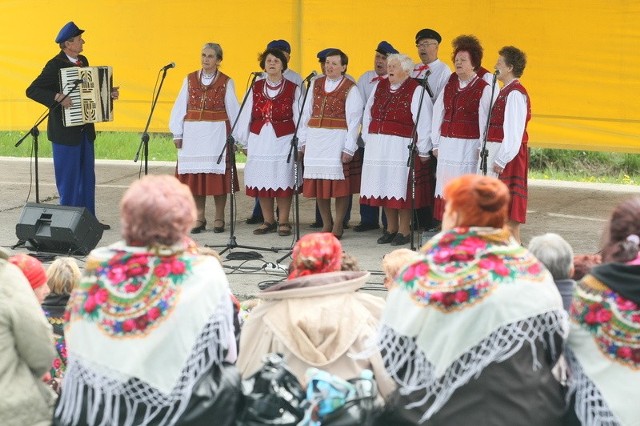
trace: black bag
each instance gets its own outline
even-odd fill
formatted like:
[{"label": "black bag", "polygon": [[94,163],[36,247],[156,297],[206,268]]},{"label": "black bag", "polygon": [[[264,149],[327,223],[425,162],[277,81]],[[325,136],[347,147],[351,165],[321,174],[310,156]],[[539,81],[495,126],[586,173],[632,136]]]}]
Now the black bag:
[{"label": "black bag", "polygon": [[304,390],[293,373],[286,368],[282,354],[267,354],[263,360],[263,367],[251,377],[242,381],[242,389],[244,396],[244,406],[238,420],[238,426],[278,425],[283,426],[294,426],[301,420],[304,414],[304,402],[305,394]]},{"label": "black bag", "polygon": [[228,363],[223,363],[220,367],[213,369],[211,373],[203,376],[194,387],[187,408],[176,424],[182,426],[207,426],[211,424],[211,419],[216,419],[216,426],[234,426],[242,402],[241,383],[241,378],[236,366]]}]

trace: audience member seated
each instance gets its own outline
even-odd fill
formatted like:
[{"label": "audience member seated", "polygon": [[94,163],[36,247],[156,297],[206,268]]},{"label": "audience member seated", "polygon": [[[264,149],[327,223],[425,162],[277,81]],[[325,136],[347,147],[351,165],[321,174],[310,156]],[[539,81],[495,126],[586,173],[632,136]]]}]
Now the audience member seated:
[{"label": "audience member seated", "polygon": [[595,266],[577,285],[570,310],[571,328],[565,354],[570,368],[569,381],[569,394],[571,402],[566,425],[637,425],[640,418],[640,397],[640,196],[623,202],[614,209],[609,221],[602,253],[602,265]]},{"label": "audience member seated", "polygon": [[421,258],[400,271],[388,296],[381,327],[379,345],[386,368],[399,386],[379,424],[471,425],[475,424],[506,425],[559,425],[565,408],[561,386],[552,375],[552,369],[562,352],[566,321],[561,298],[551,276],[537,259],[516,241],[505,227],[509,202],[509,189],[498,179],[476,175],[464,175],[451,181],[444,189],[445,207],[441,233],[432,238],[421,250]]},{"label": "audience member seated", "polygon": [[291,270],[288,279],[259,293],[260,303],[254,308],[243,326],[238,362],[238,366],[243,377],[249,377],[261,367],[264,355],[275,351],[284,354],[287,365],[302,384],[306,386],[305,373],[309,367],[315,367],[345,379],[357,378],[363,369],[373,370],[381,395],[386,395],[395,388],[385,372],[378,352],[370,350],[371,339],[375,337],[384,303],[383,299],[358,291],[366,282],[371,273],[362,271],[342,271],[342,246],[333,233],[314,233],[303,236],[293,248]]},{"label": "audience member seated", "polygon": [[584,276],[588,274],[593,267],[602,263],[601,254],[582,254],[580,255],[575,255],[573,260],[574,264],[574,272],[572,278],[575,282],[581,280]]},{"label": "audience member seated", "polygon": [[216,418],[216,424],[234,424],[235,403],[227,400],[223,412],[214,400],[234,395],[232,390],[219,390],[226,361],[235,362],[236,349],[233,331],[233,311],[227,279],[218,261],[212,256],[198,254],[197,249],[187,235],[196,220],[196,205],[189,189],[174,177],[148,175],[133,183],[125,193],[120,204],[121,226],[124,241],[93,250],[87,259],[84,276],[69,300],[65,333],[68,361],[61,395],[55,411],[54,424],[112,425],[207,424]]},{"label": "audience member seated", "polygon": [[79,283],[82,275],[76,260],[71,257],[59,257],[47,268],[47,286],[50,291],[41,304],[43,310],[50,324],[52,325],[54,334],[54,346],[56,350],[56,357],[53,361],[50,371],[50,376],[47,382],[58,392],[66,369],[67,358],[66,351],[66,343],[64,337],[64,313],[72,291]]},{"label": "audience member seated", "polygon": [[394,281],[399,271],[410,264],[412,264],[420,258],[420,254],[407,248],[399,248],[401,249],[396,249],[384,255],[382,262],[382,268],[385,275],[383,283],[386,288],[389,289],[394,285]]},{"label": "audience member seated", "polygon": [[51,421],[51,409],[55,400],[55,395],[41,379],[47,373],[54,358],[51,327],[41,309],[36,294],[39,287],[46,287],[46,273],[40,261],[23,253],[12,257],[11,262],[7,261],[8,254],[0,250],[0,410],[0,424],[4,426],[49,425]]},{"label": "audience member seated", "polygon": [[554,233],[548,233],[532,238],[528,246],[529,251],[549,270],[562,297],[564,310],[568,310],[570,305],[575,285],[575,281],[571,278],[574,273],[573,254],[573,250],[570,244],[559,235]]}]

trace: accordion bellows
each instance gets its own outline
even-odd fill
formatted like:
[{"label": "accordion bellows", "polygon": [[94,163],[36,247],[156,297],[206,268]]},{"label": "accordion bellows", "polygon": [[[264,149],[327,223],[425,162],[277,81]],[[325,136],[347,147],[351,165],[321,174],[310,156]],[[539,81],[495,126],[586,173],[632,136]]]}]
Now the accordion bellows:
[{"label": "accordion bellows", "polygon": [[68,94],[72,101],[72,106],[63,110],[63,122],[65,127],[69,127],[98,122],[113,121],[113,101],[111,97],[113,82],[112,67],[106,66],[98,66],[96,67],[77,67],[61,68],[60,73],[60,82],[63,94]]}]

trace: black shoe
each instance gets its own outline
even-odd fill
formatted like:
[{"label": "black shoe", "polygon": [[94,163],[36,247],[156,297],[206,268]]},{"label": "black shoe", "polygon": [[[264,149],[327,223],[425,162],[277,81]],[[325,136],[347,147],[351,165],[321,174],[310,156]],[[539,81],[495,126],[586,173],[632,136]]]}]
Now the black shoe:
[{"label": "black shoe", "polygon": [[343,229],[349,229],[351,228],[349,222],[344,222],[343,225]]},{"label": "black shoe", "polygon": [[314,222],[308,227],[315,229],[323,228],[323,224],[319,222]]},{"label": "black shoe", "polygon": [[366,231],[379,229],[381,227],[377,224],[369,223],[360,223],[354,227],[354,231],[357,232],[364,232]]},{"label": "black shoe", "polygon": [[263,223],[264,219],[261,217],[253,217],[253,216],[245,220],[245,223],[248,224],[259,224]]},{"label": "black shoe", "polygon": [[198,234],[205,231],[206,229],[206,221],[198,221],[196,222],[201,224],[200,225],[191,229],[191,234]]},{"label": "black shoe", "polygon": [[105,230],[110,230],[111,228],[111,226],[107,224],[103,223],[99,223],[102,229]]},{"label": "black shoe", "polygon": [[377,243],[380,244],[385,244],[389,243],[393,241],[397,234],[398,233],[390,233],[386,231],[385,231],[382,236],[377,239]]},{"label": "black shoe", "polygon": [[391,242],[391,245],[394,246],[404,245],[410,242],[410,234],[405,236],[398,232],[395,236]]}]

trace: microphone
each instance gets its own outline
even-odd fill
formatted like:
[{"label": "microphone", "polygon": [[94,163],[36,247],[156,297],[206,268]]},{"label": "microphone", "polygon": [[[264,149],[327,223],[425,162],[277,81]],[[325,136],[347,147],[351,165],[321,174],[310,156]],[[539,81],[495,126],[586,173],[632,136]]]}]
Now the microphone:
[{"label": "microphone", "polygon": [[257,77],[261,77],[263,76],[263,72],[252,72],[251,74],[256,76]]},{"label": "microphone", "polygon": [[81,83],[87,83],[87,79],[86,77],[82,79],[77,79],[72,82],[74,83],[72,84],[77,85]]},{"label": "microphone", "polygon": [[494,73],[495,76],[498,76],[500,73],[500,71],[496,69]]},{"label": "microphone", "polygon": [[315,70],[311,72],[303,81],[310,81],[313,77],[317,76],[317,72]]},{"label": "microphone", "polygon": [[422,78],[426,79],[431,73],[431,69],[427,69],[425,72],[424,77]]},{"label": "microphone", "polygon": [[177,65],[173,62],[170,63],[160,69],[163,71],[165,71],[171,68],[173,68]]}]

